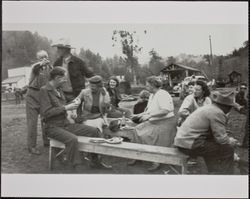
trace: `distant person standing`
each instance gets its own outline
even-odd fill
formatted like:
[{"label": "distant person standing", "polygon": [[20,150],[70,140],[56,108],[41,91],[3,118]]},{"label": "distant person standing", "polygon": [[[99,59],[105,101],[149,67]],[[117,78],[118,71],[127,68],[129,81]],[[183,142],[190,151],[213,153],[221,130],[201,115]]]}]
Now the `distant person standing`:
[{"label": "distant person standing", "polygon": [[70,101],[74,99],[80,94],[81,90],[85,88],[85,78],[89,78],[93,76],[94,75],[92,71],[87,66],[85,62],[79,58],[71,54],[71,50],[72,48],[68,41],[65,39],[60,39],[58,43],[54,45],[53,46],[53,47],[57,47],[57,52],[58,58],[53,65],[54,67],[57,66],[62,66],[66,71],[67,82],[63,85],[62,84],[62,89],[66,97],[67,101]]},{"label": "distant person standing", "polygon": [[[40,155],[40,151],[36,148],[37,140],[37,128],[38,116],[40,111],[39,94],[40,88],[46,84],[48,82],[49,78],[49,72],[51,71],[52,67],[49,60],[48,59],[48,54],[46,51],[42,50],[37,52],[37,56],[38,62],[32,65],[31,73],[26,98],[26,109],[27,125],[28,137],[27,141],[28,147],[29,152],[32,154]],[[42,130],[44,146],[48,146],[48,141],[47,136],[46,136],[42,125]]]},{"label": "distant person standing", "polygon": [[240,91],[236,94],[235,101],[239,106],[237,106],[235,107],[237,111],[241,114],[245,114],[246,115],[245,132],[242,143],[241,147],[242,146],[244,148],[248,148],[249,142],[249,119],[248,102],[248,95],[247,88],[246,84],[242,83],[240,87]]},{"label": "distant person standing", "polygon": [[14,92],[15,96],[16,105],[19,104],[21,104],[21,93],[19,89],[18,88],[14,88]]}]

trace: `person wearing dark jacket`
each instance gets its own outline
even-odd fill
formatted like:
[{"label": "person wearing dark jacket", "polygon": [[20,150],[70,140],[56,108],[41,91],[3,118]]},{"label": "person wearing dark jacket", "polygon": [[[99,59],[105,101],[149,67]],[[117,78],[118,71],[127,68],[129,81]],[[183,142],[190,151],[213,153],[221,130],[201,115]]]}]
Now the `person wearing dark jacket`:
[{"label": "person wearing dark jacket", "polygon": [[[147,106],[149,97],[150,95],[149,91],[145,90],[142,90],[139,95],[140,99],[138,101],[134,106],[133,110],[133,114],[138,114],[144,112]],[[139,118],[137,118],[133,120],[133,122],[138,124],[142,122],[139,121]]]},{"label": "person wearing dark jacket", "polygon": [[247,88],[246,84],[242,83],[240,87],[240,91],[236,94],[235,101],[239,106],[236,106],[235,108],[240,114],[244,114],[246,115],[245,132],[242,143],[241,147],[242,146],[244,148],[248,148],[249,142],[249,117],[248,104],[248,100],[247,95],[248,97]]},{"label": "person wearing dark jacket", "polygon": [[131,113],[129,109],[119,107],[119,103],[121,100],[122,99],[118,88],[119,86],[119,81],[116,77],[112,76],[109,79],[107,87],[107,90],[109,94],[111,102],[111,108],[109,112],[108,113],[107,117],[114,118],[119,118],[123,116],[124,113],[126,118],[131,116]]},{"label": "person wearing dark jacket", "polygon": [[56,47],[57,47],[57,53],[59,57],[54,63],[53,66],[61,66],[67,71],[66,75],[67,79],[67,81],[62,87],[62,89],[68,101],[70,101],[77,97],[80,94],[81,90],[85,88],[85,78],[89,78],[93,76],[94,75],[91,69],[87,67],[86,63],[84,61],[77,57],[71,54],[71,50],[72,48],[70,44],[69,46],[69,42],[64,39],[62,39],[56,44],[51,46]]},{"label": "person wearing dark jacket", "polygon": [[[50,73],[50,81],[46,85],[41,88],[40,93],[41,114],[45,123],[45,129],[49,137],[59,141],[66,145],[66,159],[69,164],[76,170],[81,169],[81,163],[82,163],[78,149],[78,136],[96,137],[100,137],[102,136],[98,128],[96,128],[82,124],[73,124],[68,121],[66,111],[78,109],[79,104],[74,102],[69,104],[67,104],[64,94],[62,91],[61,86],[66,80],[65,70],[60,67],[55,67]],[[111,168],[100,161],[100,157],[96,154],[91,154],[91,167],[100,167]]]}]

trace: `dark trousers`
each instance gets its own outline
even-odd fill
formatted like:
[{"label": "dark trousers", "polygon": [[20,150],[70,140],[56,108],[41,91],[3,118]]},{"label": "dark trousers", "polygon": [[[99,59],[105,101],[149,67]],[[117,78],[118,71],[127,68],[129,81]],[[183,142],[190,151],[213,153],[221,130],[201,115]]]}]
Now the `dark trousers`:
[{"label": "dark trousers", "polygon": [[242,145],[245,147],[248,147],[249,143],[249,118],[247,114],[247,116],[245,126],[245,132]]},{"label": "dark trousers", "polygon": [[204,159],[207,166],[208,172],[212,174],[233,174],[233,170],[234,152],[234,148],[229,145],[220,145],[213,141],[206,141],[203,145],[198,147],[194,149],[186,149],[178,147],[180,151],[192,157],[202,156]]},{"label": "dark trousers", "polygon": [[66,157],[69,162],[74,166],[81,163],[80,155],[78,149],[78,141],[77,136],[96,137],[100,137],[100,133],[98,129],[96,128],[81,124],[65,124],[64,126],[60,126],[46,125],[46,127],[45,128],[48,134],[48,137],[52,138],[61,142],[65,144],[66,148]]},{"label": "dark trousers", "polygon": [[[28,89],[27,95],[26,98],[26,113],[27,127],[27,131],[28,135],[27,138],[27,142],[28,148],[35,147],[36,147],[37,141],[37,131],[38,117],[40,112],[39,109],[40,108],[39,101],[39,90]],[[43,126],[43,122],[41,120],[43,141],[45,145],[48,145],[49,142],[45,131]]]}]

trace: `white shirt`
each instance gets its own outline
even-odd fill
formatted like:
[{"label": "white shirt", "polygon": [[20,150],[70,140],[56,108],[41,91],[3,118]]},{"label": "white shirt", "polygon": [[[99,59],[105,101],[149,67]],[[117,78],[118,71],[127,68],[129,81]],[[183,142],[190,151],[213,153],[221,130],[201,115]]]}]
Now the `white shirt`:
[{"label": "white shirt", "polygon": [[72,88],[71,82],[69,74],[68,65],[71,58],[71,56],[69,56],[63,59],[62,67],[66,70],[67,83],[66,81],[62,86],[62,90],[66,92],[72,92],[73,89]]},{"label": "white shirt", "polygon": [[202,106],[209,105],[207,104],[212,104],[212,102],[210,98],[209,97],[205,97],[204,101],[200,104],[197,103],[194,97],[194,94],[191,94],[187,96],[184,100],[179,110],[179,113],[183,113],[181,112],[188,110],[190,114],[191,113],[193,112],[197,109]]},{"label": "white shirt", "polygon": [[166,91],[162,89],[159,89],[155,94],[151,94],[149,98],[148,104],[146,108],[146,113],[150,113],[148,114],[154,113],[161,110],[166,110],[170,111],[167,115],[159,117],[153,117],[149,119],[150,121],[157,120],[165,118],[169,118],[174,116],[174,107],[172,98],[170,94]]}]

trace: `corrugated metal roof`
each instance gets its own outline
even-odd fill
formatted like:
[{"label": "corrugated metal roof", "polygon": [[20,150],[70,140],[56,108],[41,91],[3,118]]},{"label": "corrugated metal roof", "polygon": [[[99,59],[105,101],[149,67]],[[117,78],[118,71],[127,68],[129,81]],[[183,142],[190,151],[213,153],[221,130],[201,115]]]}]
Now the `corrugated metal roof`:
[{"label": "corrugated metal roof", "polygon": [[187,66],[180,64],[171,64],[167,66],[160,71],[165,71],[168,69],[166,68],[172,65],[178,66],[178,67],[193,71],[201,71],[197,69],[189,66]]},{"label": "corrugated metal roof", "polygon": [[10,77],[2,81],[2,84],[16,83],[17,82],[21,79],[25,77],[24,75],[20,75],[22,76],[18,76]]}]

